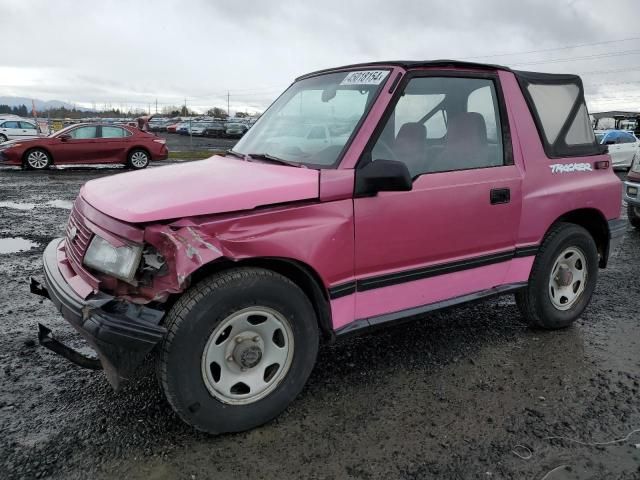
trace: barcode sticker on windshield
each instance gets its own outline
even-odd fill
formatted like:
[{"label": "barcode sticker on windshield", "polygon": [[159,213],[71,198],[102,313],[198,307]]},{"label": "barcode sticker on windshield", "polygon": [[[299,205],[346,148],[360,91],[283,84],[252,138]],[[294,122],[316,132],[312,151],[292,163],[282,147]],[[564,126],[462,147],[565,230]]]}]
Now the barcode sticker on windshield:
[{"label": "barcode sticker on windshield", "polygon": [[343,80],[340,85],[379,85],[386,77],[389,71],[383,70],[368,70],[364,71],[355,71],[348,73],[346,77]]}]

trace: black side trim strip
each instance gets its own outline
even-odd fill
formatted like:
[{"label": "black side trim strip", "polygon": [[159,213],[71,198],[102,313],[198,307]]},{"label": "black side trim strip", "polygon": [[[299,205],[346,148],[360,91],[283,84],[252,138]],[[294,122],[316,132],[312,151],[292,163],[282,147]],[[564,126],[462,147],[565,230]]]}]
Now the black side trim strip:
[{"label": "black side trim strip", "polygon": [[539,245],[532,245],[494,254],[441,264],[366,278],[337,285],[329,288],[330,299],[335,299],[361,291],[365,291],[436,276],[471,269],[503,262],[508,260],[537,255]]},{"label": "black side trim strip", "polygon": [[520,258],[530,256],[534,256],[537,254],[539,247],[538,245],[532,245],[534,246],[529,246],[516,248],[514,255],[515,258]]},{"label": "black side trim strip", "polygon": [[329,295],[330,299],[335,299],[340,298],[344,296],[350,295],[356,292],[356,281],[351,281],[343,284],[337,285],[333,287],[329,288]]},{"label": "black side trim strip", "polygon": [[514,250],[453,262],[384,275],[369,278],[357,281],[357,291],[364,291],[431,277],[435,276],[479,267],[507,261],[514,257]]},{"label": "black side trim strip", "polygon": [[364,329],[375,327],[392,322],[399,322],[421,314],[446,308],[461,304],[484,299],[490,297],[521,289],[527,287],[527,282],[522,282],[496,287],[490,289],[437,302],[417,307],[373,317],[357,320],[347,325],[336,330],[336,336],[340,336],[361,331]]}]

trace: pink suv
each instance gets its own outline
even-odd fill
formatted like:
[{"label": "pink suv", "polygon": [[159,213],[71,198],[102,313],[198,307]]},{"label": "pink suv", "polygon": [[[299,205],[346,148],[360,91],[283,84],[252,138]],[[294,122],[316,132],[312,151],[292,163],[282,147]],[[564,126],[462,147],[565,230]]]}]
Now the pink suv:
[{"label": "pink suv", "polygon": [[595,143],[579,77],[513,71],[504,67],[448,61],[418,62],[395,61],[342,67],[308,74],[297,79],[226,156],[94,180],[83,186],[70,217],[65,238],[54,240],[44,251],[45,284],[32,280],[32,292],[48,297],[97,352],[100,360],[86,358],[54,339],[46,327],[40,326],[40,343],[82,365],[103,370],[116,389],[151,351],[156,356],[159,380],[171,405],[183,420],[201,430],[214,433],[246,430],[280,414],[302,389],[313,368],[321,336],[330,339],[433,310],[497,294],[514,293],[524,320],[536,327],[555,329],[569,326],[588,306],[599,273],[623,234],[626,222],[621,219],[621,185],[603,148]]}]

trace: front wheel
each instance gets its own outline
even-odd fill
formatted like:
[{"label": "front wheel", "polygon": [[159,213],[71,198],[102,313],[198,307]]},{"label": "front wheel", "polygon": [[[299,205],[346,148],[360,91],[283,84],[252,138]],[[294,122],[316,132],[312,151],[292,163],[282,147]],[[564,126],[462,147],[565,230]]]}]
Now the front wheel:
[{"label": "front wheel", "polygon": [[242,431],[261,425],[281,413],[302,389],[315,364],[319,338],[315,311],[308,298],[300,288],[285,277],[269,270],[254,268],[238,268],[213,275],[194,286],[174,305],[167,317],[167,332],[158,357],[158,374],[160,383],[169,402],[182,420],[200,430],[215,434]]},{"label": "front wheel", "polygon": [[48,168],[51,164],[51,158],[48,152],[44,150],[40,149],[32,149],[25,154],[24,161],[24,166],[29,169],[42,170]]},{"label": "front wheel", "polygon": [[2,143],[8,141],[8,139],[4,134],[0,134],[0,143]]},{"label": "front wheel", "polygon": [[527,288],[516,294],[516,302],[523,316],[528,324],[535,327],[549,329],[556,329],[568,327],[582,314],[590,301],[597,282],[598,270],[598,254],[596,244],[587,230],[575,224],[559,223],[545,238],[534,261]]},{"label": "front wheel", "polygon": [[628,204],[627,211],[629,221],[636,229],[640,229],[640,206]]},{"label": "front wheel", "polygon": [[149,164],[150,159],[148,154],[145,150],[139,149],[135,149],[130,152],[128,156],[128,166],[133,169],[142,169],[146,168]]}]

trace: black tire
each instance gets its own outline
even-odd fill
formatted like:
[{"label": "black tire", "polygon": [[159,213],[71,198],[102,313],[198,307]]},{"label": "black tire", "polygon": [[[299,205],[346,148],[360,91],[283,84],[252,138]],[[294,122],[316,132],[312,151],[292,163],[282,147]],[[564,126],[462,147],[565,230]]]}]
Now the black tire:
[{"label": "black tire", "polygon": [[26,151],[23,158],[23,168],[31,170],[43,170],[48,168],[52,163],[51,157],[49,153],[43,149],[37,148]]},{"label": "black tire", "polygon": [[143,149],[138,148],[130,151],[127,157],[127,167],[136,170],[144,169],[149,165],[150,161],[150,157],[149,152]]},{"label": "black tire", "polygon": [[636,229],[640,229],[640,206],[636,206],[634,205],[628,204],[627,211],[629,221]]},{"label": "black tire", "polygon": [[8,139],[4,134],[0,134],[0,143],[2,143],[8,141]]},{"label": "black tire", "polygon": [[[299,287],[285,277],[272,271],[258,268],[238,268],[215,274],[192,287],[180,298],[167,315],[166,324],[168,331],[159,350],[157,360],[157,370],[159,381],[168,401],[182,420],[199,430],[214,434],[247,430],[269,421],[281,413],[299,394],[313,369],[317,355],[319,336],[315,311],[309,299]],[[256,305],[267,307],[278,312],[289,321],[293,335],[294,347],[290,368],[286,374],[268,395],[249,404],[239,405],[224,403],[212,395],[205,384],[202,372],[202,357],[209,338],[219,324],[235,312]]]},{"label": "black tire", "polygon": [[[598,252],[594,240],[587,230],[578,225],[566,223],[559,223],[551,229],[542,244],[535,258],[529,280],[528,287],[516,294],[516,303],[527,324],[533,327],[547,329],[559,329],[568,327],[582,314],[590,301],[597,282],[598,270]],[[560,254],[570,247],[578,248],[585,256],[587,276],[584,289],[573,306],[566,310],[557,309],[551,300],[549,292],[549,282],[554,265]]]}]

